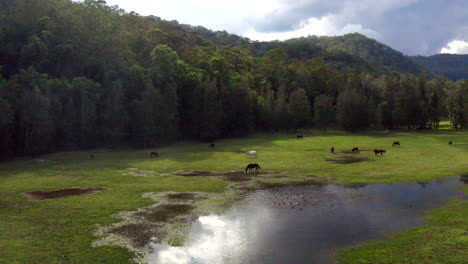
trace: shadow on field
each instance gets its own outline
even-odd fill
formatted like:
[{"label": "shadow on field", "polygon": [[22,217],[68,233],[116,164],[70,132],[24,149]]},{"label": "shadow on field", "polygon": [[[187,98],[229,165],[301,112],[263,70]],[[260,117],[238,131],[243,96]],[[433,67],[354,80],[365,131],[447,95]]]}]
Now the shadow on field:
[{"label": "shadow on field", "polygon": [[341,155],[334,158],[325,158],[326,161],[331,163],[338,164],[349,164],[358,163],[362,162],[373,161],[373,160],[367,157],[356,156],[350,155]]},{"label": "shadow on field", "polygon": [[100,188],[68,188],[56,190],[46,191],[36,191],[26,192],[25,194],[32,200],[45,200],[56,199],[68,196],[80,195],[89,194],[95,193],[103,190],[107,190],[109,188],[102,187],[98,187]]}]

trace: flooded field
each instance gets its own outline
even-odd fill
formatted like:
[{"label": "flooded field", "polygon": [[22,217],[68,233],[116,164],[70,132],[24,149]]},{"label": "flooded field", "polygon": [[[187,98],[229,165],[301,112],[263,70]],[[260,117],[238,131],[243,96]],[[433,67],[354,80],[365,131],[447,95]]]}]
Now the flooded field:
[{"label": "flooded field", "polygon": [[337,249],[373,239],[384,238],[387,232],[396,231],[423,224],[422,217],[426,210],[440,206],[453,197],[464,197],[456,188],[464,183],[461,177],[446,177],[448,178],[432,182],[381,184],[326,185],[320,186],[289,186],[253,192],[246,195],[244,204],[233,208],[221,215],[213,214],[197,218],[192,224],[189,236],[184,246],[174,247],[163,244],[150,243],[148,247],[150,251],[148,261],[152,264],[180,264],[225,263],[233,264],[242,263],[335,263],[331,253]]}]

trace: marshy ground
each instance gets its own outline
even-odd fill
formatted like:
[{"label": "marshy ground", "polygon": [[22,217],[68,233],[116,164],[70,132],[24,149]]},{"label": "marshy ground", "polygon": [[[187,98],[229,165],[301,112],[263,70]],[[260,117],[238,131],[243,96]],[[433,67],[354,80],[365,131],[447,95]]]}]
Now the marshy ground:
[{"label": "marshy ground", "polygon": [[[188,224],[198,215],[224,210],[237,200],[238,194],[257,189],[278,187],[287,184],[320,184],[334,182],[359,185],[378,182],[385,183],[408,181],[424,182],[450,175],[458,175],[468,171],[468,136],[466,132],[443,131],[434,133],[374,134],[346,134],[338,132],[325,135],[311,131],[298,141],[293,134],[258,135],[250,138],[218,141],[215,149],[209,149],[207,144],[193,143],[181,143],[157,149],[161,158],[149,158],[149,152],[154,150],[119,151],[95,150],[93,161],[89,157],[89,152],[58,153],[39,157],[41,161],[21,160],[0,164],[0,234],[1,262],[16,263],[91,263],[129,263],[139,252],[131,249],[143,248],[149,240],[159,242],[163,240],[174,245],[180,244],[186,234]],[[373,256],[369,252],[384,250],[391,260],[404,259],[422,247],[442,251],[451,245],[462,245],[466,241],[468,201],[456,200],[431,215],[428,226],[423,231],[400,236],[394,241],[373,243],[339,255],[343,263],[364,263]],[[73,195],[33,202],[24,193],[51,191],[69,188],[109,188],[102,191],[87,195]],[[248,163],[259,163],[262,168],[258,174],[242,173]],[[387,153],[381,158],[369,150],[354,154],[349,153],[355,146],[363,150],[386,149]],[[244,153],[249,150],[256,150],[259,158],[247,159]],[[451,259],[462,259],[463,255],[456,255],[457,250],[450,250]],[[395,139],[401,142],[400,148],[390,146]],[[335,146],[337,154],[329,153],[330,146]],[[350,262],[349,259],[357,259],[362,262]],[[449,140],[455,141],[453,145],[447,145]]]}]

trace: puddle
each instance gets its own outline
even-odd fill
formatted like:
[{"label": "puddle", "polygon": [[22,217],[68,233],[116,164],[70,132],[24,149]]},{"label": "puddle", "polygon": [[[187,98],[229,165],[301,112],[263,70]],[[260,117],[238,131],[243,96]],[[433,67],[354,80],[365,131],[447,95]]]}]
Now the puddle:
[{"label": "puddle", "polygon": [[290,186],[252,192],[244,196],[245,204],[230,209],[224,214],[212,214],[199,217],[193,222],[185,246],[173,247],[166,244],[150,243],[147,261],[151,264],[191,264],[214,263],[222,264],[261,263],[315,263],[324,264],[335,263],[331,256],[334,250],[372,239],[384,238],[386,233],[424,224],[421,219],[425,211],[442,205],[452,197],[466,197],[456,190],[456,186],[461,186],[466,178],[456,176],[437,181],[423,183],[363,184],[341,185],[337,184],[308,186]]},{"label": "puddle", "polygon": [[103,190],[107,190],[109,188],[100,187],[98,188],[68,188],[56,190],[46,191],[37,191],[27,192],[25,193],[30,199],[35,200],[44,200],[55,199],[67,196],[77,195],[81,195],[95,193]]}]

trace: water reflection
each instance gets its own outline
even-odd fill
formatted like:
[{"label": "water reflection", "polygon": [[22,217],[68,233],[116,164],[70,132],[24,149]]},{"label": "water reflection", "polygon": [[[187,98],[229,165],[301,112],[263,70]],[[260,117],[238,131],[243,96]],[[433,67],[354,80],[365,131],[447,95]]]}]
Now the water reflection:
[{"label": "water reflection", "polygon": [[415,183],[377,184],[358,186],[361,188],[351,188],[340,185],[289,187],[272,190],[255,192],[245,197],[245,206],[234,208],[223,215],[212,215],[200,217],[193,223],[186,246],[174,247],[158,244],[152,244],[154,250],[149,257],[149,262],[153,264],[163,264],[227,263],[231,264],[250,263],[334,263],[330,253],[335,249],[370,239],[380,238],[384,232],[399,230],[422,224],[421,219],[425,210],[441,205],[453,196],[463,197],[454,187],[462,184],[459,177],[450,177],[440,181],[421,184]]}]

